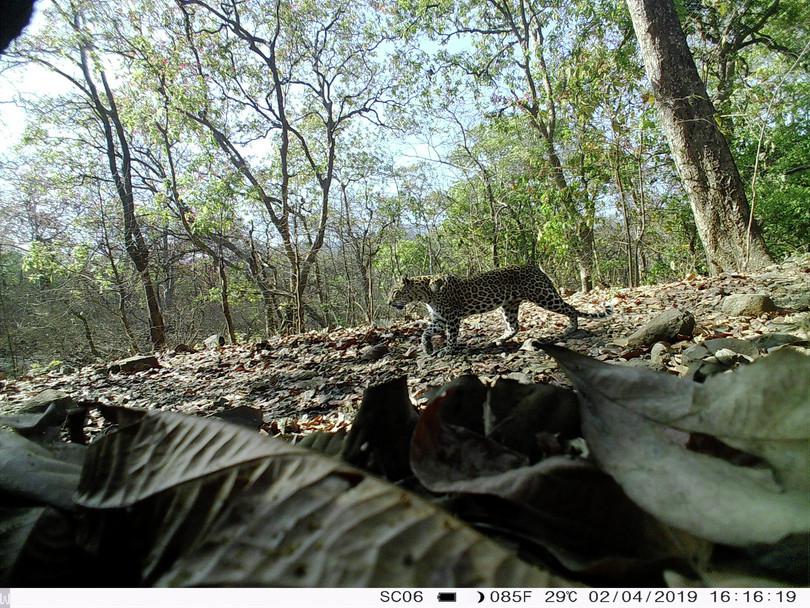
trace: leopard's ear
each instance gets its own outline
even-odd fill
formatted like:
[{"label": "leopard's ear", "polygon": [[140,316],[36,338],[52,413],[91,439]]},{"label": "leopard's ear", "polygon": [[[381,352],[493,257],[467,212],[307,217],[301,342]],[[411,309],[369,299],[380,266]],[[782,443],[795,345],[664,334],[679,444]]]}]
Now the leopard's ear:
[{"label": "leopard's ear", "polygon": [[405,286],[411,285],[412,283],[412,279],[408,277],[402,277],[402,284]]},{"label": "leopard's ear", "polygon": [[446,285],[447,281],[446,277],[441,276],[430,279],[429,288],[433,293],[437,293]]}]

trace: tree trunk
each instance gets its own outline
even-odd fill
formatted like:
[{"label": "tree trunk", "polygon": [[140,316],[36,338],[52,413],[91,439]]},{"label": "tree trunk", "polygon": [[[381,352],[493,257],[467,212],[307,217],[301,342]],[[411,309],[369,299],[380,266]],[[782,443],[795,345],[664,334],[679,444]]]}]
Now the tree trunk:
[{"label": "tree trunk", "polygon": [[[132,160],[126,133],[104,70],[97,70],[108,105],[105,105],[91,72],[91,62],[88,56],[90,48],[83,42],[80,48],[80,64],[86,86],[85,93],[89,99],[101,124],[105,139],[105,152],[108,160],[109,168],[122,209],[124,224],[124,237],[126,250],[138,272],[144,289],[150,321],[150,338],[154,349],[159,350],[164,347],[166,338],[165,327],[158,296],[149,272],[149,249],[141,231],[135,211],[135,201],[132,180]],[[74,28],[79,32],[81,23],[78,13],[74,17]]]},{"label": "tree trunk", "polygon": [[320,262],[316,258],[312,267],[314,271],[316,292],[317,292],[322,317],[325,322],[322,326],[328,329],[333,328],[334,324],[332,320],[335,314],[331,314],[331,308],[325,285],[323,278]]},{"label": "tree trunk", "polygon": [[164,324],[159,302],[159,298],[148,270],[148,266],[144,266],[142,270],[138,268],[145,294],[150,318],[150,340],[154,349],[159,350],[165,346],[166,337]]},{"label": "tree trunk", "polygon": [[579,272],[580,284],[580,288],[583,293],[589,293],[593,286],[592,274],[593,266],[593,230],[583,218],[577,222],[577,229],[578,243],[576,248],[577,266]]},{"label": "tree trunk", "polygon": [[88,344],[88,347],[93,357],[98,360],[102,358],[96,347],[92,334],[92,332],[86,317],[82,312],[71,308],[69,308],[70,313],[74,315],[79,320],[82,325],[86,340]]},{"label": "tree trunk", "polygon": [[104,247],[104,254],[108,259],[113,277],[114,285],[118,300],[118,315],[129,343],[129,350],[132,355],[137,355],[140,351],[136,338],[132,330],[130,325],[126,308],[126,290],[124,280],[120,274],[117,266],[107,230],[105,210],[101,198],[101,194],[99,191],[100,209],[102,220],[102,236]]},{"label": "tree trunk", "polygon": [[625,233],[626,243],[627,279],[626,284],[630,287],[637,287],[634,269],[634,257],[633,240],[631,230],[631,221],[629,207],[627,203],[627,197],[620,171],[619,162],[619,153],[617,149],[615,157],[614,175],[617,187],[619,191],[623,218],[623,224]]},{"label": "tree trunk", "polygon": [[236,344],[237,342],[234,326],[230,309],[228,283],[226,270],[223,257],[221,253],[216,257],[216,259],[221,292],[221,305],[223,314],[226,324],[228,334],[231,344]]},{"label": "tree trunk", "polygon": [[749,223],[750,210],[743,185],[728,145],[715,121],[715,110],[700,78],[679,22],[672,0],[626,0],[628,5],[648,76],[651,82],[657,108],[678,169],[688,195],[711,274],[760,268],[772,262],[756,222]]},{"label": "tree trunk", "polygon": [[137,341],[129,323],[128,316],[126,309],[126,296],[123,284],[119,283],[116,285],[118,300],[118,315],[124,331],[129,343],[129,350],[132,355],[137,355],[140,351]]}]

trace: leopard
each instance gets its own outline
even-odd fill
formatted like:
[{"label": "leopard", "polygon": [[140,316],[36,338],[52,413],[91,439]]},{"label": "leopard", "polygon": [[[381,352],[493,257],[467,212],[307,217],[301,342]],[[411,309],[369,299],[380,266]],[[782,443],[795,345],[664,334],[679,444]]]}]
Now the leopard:
[{"label": "leopard", "polygon": [[598,319],[608,317],[614,312],[608,303],[602,312],[583,312],[566,303],[545,272],[538,265],[525,265],[500,268],[463,278],[450,274],[428,275],[402,278],[391,292],[388,304],[398,310],[403,310],[408,303],[420,302],[426,305],[431,318],[421,337],[421,348],[428,356],[434,353],[432,339],[434,335],[446,333],[446,349],[451,352],[457,350],[460,325],[463,318],[501,308],[507,331],[494,342],[501,345],[515,336],[519,329],[518,316],[520,304],[525,301],[532,302],[550,311],[567,316],[570,321],[565,336],[578,330],[578,317]]}]

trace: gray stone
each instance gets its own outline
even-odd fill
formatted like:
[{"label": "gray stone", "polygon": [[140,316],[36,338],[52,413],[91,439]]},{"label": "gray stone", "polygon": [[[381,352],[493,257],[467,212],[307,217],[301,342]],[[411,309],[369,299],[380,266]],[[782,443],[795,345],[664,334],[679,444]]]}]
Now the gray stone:
[{"label": "gray stone", "polygon": [[721,348],[714,353],[714,358],[720,363],[727,365],[732,365],[744,360],[751,362],[752,358],[729,349],[725,348]]},{"label": "gray stone", "polygon": [[22,411],[29,412],[45,412],[51,404],[58,403],[67,407],[73,405],[73,399],[68,394],[52,389],[47,389],[40,392],[34,396],[26,400],[23,405]]},{"label": "gray stone", "polygon": [[777,307],[769,296],[761,294],[735,294],[727,296],[723,300],[721,306],[722,311],[727,314],[733,316],[757,316],[764,313],[776,311]]},{"label": "gray stone", "polygon": [[805,311],[810,310],[810,290],[806,291],[795,292],[784,295],[784,305],[787,307],[796,311]]},{"label": "gray stone", "polygon": [[772,349],[781,347],[785,345],[795,345],[804,347],[808,346],[808,341],[795,335],[779,333],[773,333],[771,334],[765,334],[749,340],[753,345],[759,349],[768,351]]},{"label": "gray stone", "polygon": [[669,346],[664,342],[657,342],[652,347],[650,354],[650,360],[653,365],[658,366],[663,366],[669,354]]},{"label": "gray stone", "polygon": [[221,347],[225,345],[225,339],[222,335],[214,334],[205,339],[204,341],[205,347],[211,349]]},{"label": "gray stone", "polygon": [[541,342],[535,338],[527,338],[519,348],[520,351],[535,352],[541,350],[540,347]]},{"label": "gray stone", "polygon": [[113,362],[108,366],[108,370],[112,373],[126,373],[124,374],[134,373],[160,367],[156,355],[139,355]]},{"label": "gray stone", "polygon": [[[748,341],[731,338],[720,338],[718,339],[712,339],[690,347],[683,352],[682,359],[684,365],[703,360],[711,356],[717,356],[720,351],[730,351],[743,356],[750,360],[759,356],[760,352],[757,346]],[[717,360],[719,361],[723,359],[723,354]]]},{"label": "gray stone", "polygon": [[263,423],[263,413],[261,409],[251,407],[242,405],[214,414],[212,417],[218,418],[227,422],[254,429],[260,429]]},{"label": "gray stone", "polygon": [[639,358],[634,358],[624,361],[619,361],[618,363],[625,366],[638,368],[653,369],[652,361]]},{"label": "gray stone", "polygon": [[384,344],[377,344],[379,345],[367,346],[360,350],[359,355],[360,359],[364,361],[375,361],[380,359],[389,353],[388,347]]},{"label": "gray stone", "polygon": [[722,364],[716,361],[712,362],[704,360],[700,360],[692,363],[684,374],[684,376],[698,382],[702,382],[710,376],[730,370],[730,366]]},{"label": "gray stone", "polygon": [[62,392],[51,389],[47,389],[25,401],[21,410],[16,415],[0,417],[0,425],[7,425],[17,430],[21,435],[28,436],[41,433],[52,427],[60,427],[67,416],[69,409],[75,407],[75,402],[72,397]]},{"label": "gray stone", "polygon": [[689,312],[674,308],[662,313],[649,322],[643,327],[627,338],[627,346],[633,347],[646,346],[659,342],[673,342],[681,336],[692,337],[695,326],[695,317]]}]

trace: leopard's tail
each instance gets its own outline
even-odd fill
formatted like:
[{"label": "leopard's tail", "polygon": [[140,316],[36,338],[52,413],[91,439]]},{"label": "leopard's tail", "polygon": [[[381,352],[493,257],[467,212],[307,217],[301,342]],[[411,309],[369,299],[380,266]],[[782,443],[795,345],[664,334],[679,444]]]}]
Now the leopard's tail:
[{"label": "leopard's tail", "polygon": [[609,303],[605,302],[604,305],[604,311],[596,313],[591,313],[585,312],[575,309],[578,316],[585,318],[605,318],[611,316],[614,312],[613,308]]}]

